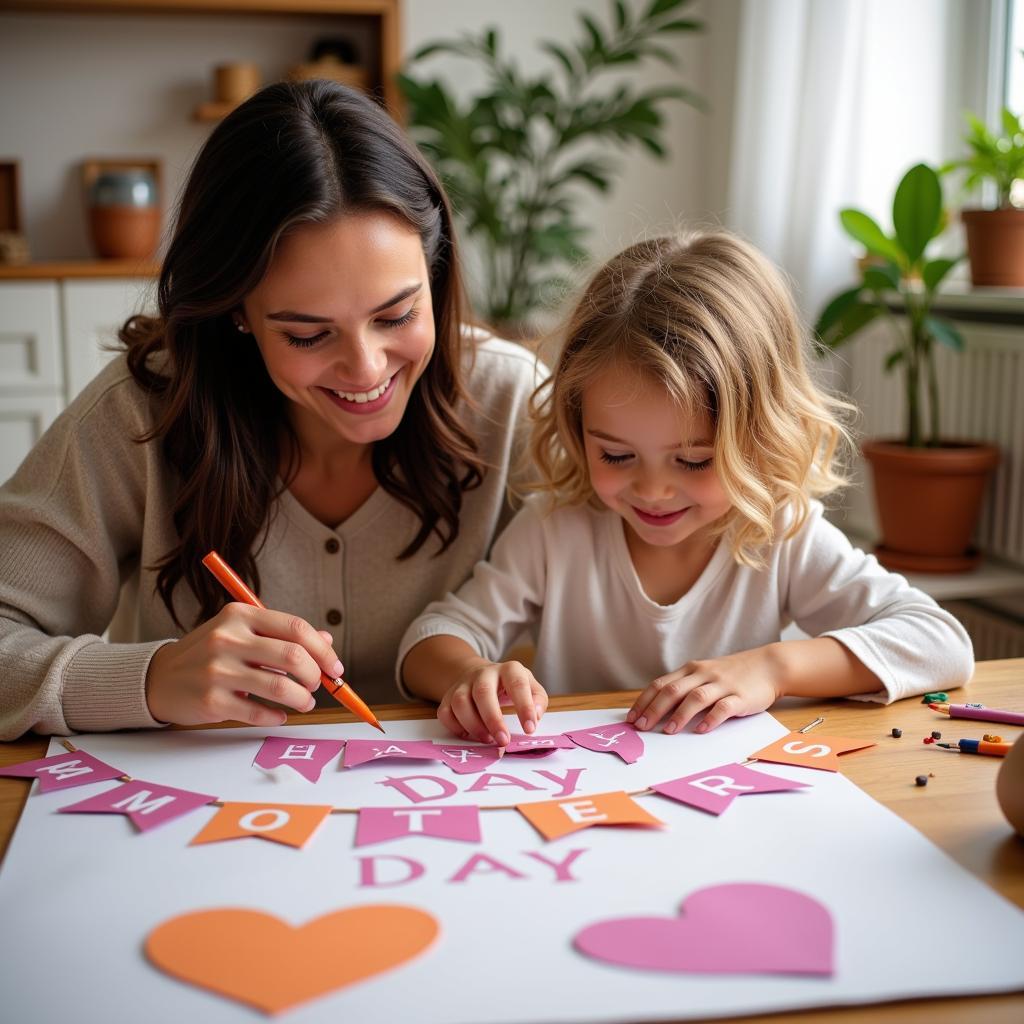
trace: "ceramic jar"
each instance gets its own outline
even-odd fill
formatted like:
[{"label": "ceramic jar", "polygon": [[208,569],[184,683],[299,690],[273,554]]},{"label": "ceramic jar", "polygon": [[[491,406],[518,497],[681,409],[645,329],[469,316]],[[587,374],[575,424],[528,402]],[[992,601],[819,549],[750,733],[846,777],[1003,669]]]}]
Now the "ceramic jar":
[{"label": "ceramic jar", "polygon": [[104,258],[147,258],[153,255],[159,239],[161,217],[156,182],[152,172],[143,167],[104,171],[98,174],[89,191],[89,220],[93,243],[98,255]]}]

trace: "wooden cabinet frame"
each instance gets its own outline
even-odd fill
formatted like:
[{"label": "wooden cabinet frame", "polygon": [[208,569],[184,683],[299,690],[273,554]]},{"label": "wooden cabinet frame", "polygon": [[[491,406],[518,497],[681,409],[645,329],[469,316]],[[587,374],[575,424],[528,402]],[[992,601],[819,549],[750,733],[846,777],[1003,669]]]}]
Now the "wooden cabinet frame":
[{"label": "wooden cabinet frame", "polygon": [[394,78],[400,66],[400,0],[0,0],[0,11],[12,11],[36,14],[44,12],[123,14],[178,14],[194,16],[217,15],[357,16],[377,20],[379,44],[377,59],[379,63],[379,82],[373,83],[380,88],[386,105],[394,117],[401,119],[402,103]]}]

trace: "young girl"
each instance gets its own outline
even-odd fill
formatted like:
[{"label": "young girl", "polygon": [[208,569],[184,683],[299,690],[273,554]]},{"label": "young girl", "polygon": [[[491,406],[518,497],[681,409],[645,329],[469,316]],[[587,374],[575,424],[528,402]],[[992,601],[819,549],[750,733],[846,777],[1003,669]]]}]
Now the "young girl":
[{"label": "young girl", "polygon": [[[804,336],[780,273],[752,247],[723,231],[646,241],[628,248],[595,274],[571,318],[566,342],[552,378],[540,389],[533,452],[544,494],[531,497],[463,588],[428,607],[402,638],[397,665],[410,693],[439,701],[438,718],[458,736],[505,744],[509,736],[499,705],[511,702],[526,733],[533,731],[551,693],[642,688],[626,719],[637,727],[675,733],[701,713],[700,733],[731,717],[761,712],[782,696],[851,697],[881,702],[965,683],[972,672],[972,645],[960,624],[925,595],[857,549],[823,517],[819,498],[844,483],[835,463],[846,436],[837,416],[846,406],[820,392],[807,373]],[[534,670],[500,658],[525,625],[536,631]],[[813,639],[780,643],[780,632],[793,621]]]},{"label": "young girl", "polygon": [[[121,333],[126,349],[63,413],[0,492],[0,740],[31,730],[56,733],[232,719],[265,726],[280,724],[285,713],[248,698],[252,694],[303,712],[313,707],[320,671],[342,673],[367,702],[395,700],[394,654],[403,631],[427,603],[461,584],[487,551],[504,517],[508,470],[536,383],[533,358],[517,345],[470,338],[464,329],[458,263],[448,203],[430,166],[379,106],[358,92],[324,82],[271,85],[235,110],[211,133],[190,174],[161,272],[158,317],[134,317]],[[255,586],[268,609],[233,604],[199,560],[213,547]]]}]

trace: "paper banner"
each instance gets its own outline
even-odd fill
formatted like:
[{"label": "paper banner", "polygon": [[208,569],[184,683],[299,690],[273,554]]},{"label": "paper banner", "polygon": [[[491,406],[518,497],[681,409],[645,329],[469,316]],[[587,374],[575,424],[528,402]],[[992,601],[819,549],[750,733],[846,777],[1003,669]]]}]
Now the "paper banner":
[{"label": "paper banner", "polygon": [[642,737],[630,723],[618,723],[609,725],[568,732],[564,734],[577,745],[591,751],[617,754],[626,764],[633,764],[642,756],[644,749]]},{"label": "paper banner", "polygon": [[806,788],[808,784],[789,780],[752,770],[740,764],[731,763],[666,782],[651,785],[651,789],[663,796],[717,815],[726,810],[736,797],[753,793],[778,792]]},{"label": "paper banner", "polygon": [[874,742],[825,735],[817,733],[811,734],[793,732],[749,756],[760,761],[794,765],[828,771],[839,771],[837,755],[874,746]]},{"label": "paper banner", "polygon": [[304,778],[313,783],[317,782],[324,767],[339,754],[345,745],[345,741],[301,738],[267,737],[253,761],[253,765],[269,770],[285,765],[291,768]]},{"label": "paper banner", "polygon": [[348,740],[345,749],[343,767],[349,768],[370,762],[389,759],[441,760],[437,746],[431,741],[392,741],[384,740]]},{"label": "paper banner", "polygon": [[767,973],[829,975],[833,973],[834,928],[831,914],[823,904],[796,890],[770,885],[736,883],[709,887],[692,893],[681,905],[677,917],[615,918],[595,923],[576,934],[573,945],[585,955],[620,966],[670,972],[729,974]]},{"label": "paper banner", "polygon": [[327,805],[278,804],[226,802],[209,822],[191,841],[192,846],[224,840],[252,836],[299,848],[303,847],[333,808]]},{"label": "paper banner", "polygon": [[[145,954],[157,968],[182,981],[271,1014],[280,1013],[312,999],[366,980],[408,962],[432,946],[440,931],[437,920],[426,912],[403,905],[370,905],[335,911],[296,927],[270,914],[244,909],[212,909],[187,913],[163,922],[151,931],[145,942]],[[198,1009],[194,1016],[201,1021],[205,1015]]]},{"label": "paper banner", "polygon": [[460,806],[399,808],[363,808],[359,809],[355,846],[367,846],[397,838],[419,835],[477,843],[482,840],[479,819],[479,807],[473,806]]},{"label": "paper banner", "polygon": [[34,778],[39,780],[39,792],[43,793],[71,788],[94,782],[106,781],[126,775],[124,771],[110,766],[81,750],[70,753],[64,753],[0,768],[0,776]]},{"label": "paper banner", "polygon": [[517,805],[517,810],[549,841],[594,825],[607,826],[632,825],[661,827],[664,823],[650,814],[623,791],[574,797],[562,800],[542,801]]},{"label": "paper banner", "polygon": [[539,735],[511,734],[509,743],[505,746],[505,755],[511,755],[532,754],[536,756],[542,756],[553,752],[557,749],[572,749],[576,746],[571,739],[564,734],[552,735]]},{"label": "paper banner", "polygon": [[75,804],[60,808],[61,813],[105,813],[124,814],[141,831],[146,831],[214,801],[217,797],[135,779],[110,790]]},{"label": "paper banner", "polygon": [[436,743],[436,757],[458,774],[467,774],[481,772],[495,763],[500,759],[501,752],[499,747],[490,745],[477,745],[447,744]]}]

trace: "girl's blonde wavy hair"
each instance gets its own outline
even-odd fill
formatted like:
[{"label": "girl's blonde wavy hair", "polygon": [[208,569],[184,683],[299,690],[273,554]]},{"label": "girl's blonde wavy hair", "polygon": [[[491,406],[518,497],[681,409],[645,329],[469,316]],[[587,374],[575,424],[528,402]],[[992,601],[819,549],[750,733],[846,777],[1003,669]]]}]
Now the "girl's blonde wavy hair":
[{"label": "girl's blonde wavy hair", "polygon": [[783,537],[792,537],[807,519],[810,499],[828,494],[848,482],[841,466],[851,439],[841,419],[855,407],[824,392],[809,376],[805,351],[809,343],[782,274],[750,244],[723,230],[659,237],[630,246],[603,266],[590,281],[564,328],[565,341],[553,375],[533,394],[531,455],[541,478],[533,488],[551,494],[556,505],[599,503],[590,485],[583,437],[582,400],[585,387],[598,374],[616,366],[661,382],[683,409],[706,408],[715,426],[714,466],[733,508],[715,526],[718,536],[727,536],[735,560],[756,569],[765,563],[764,549],[776,540],[780,519],[788,520]]}]

